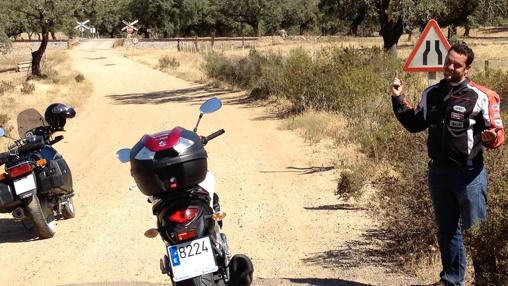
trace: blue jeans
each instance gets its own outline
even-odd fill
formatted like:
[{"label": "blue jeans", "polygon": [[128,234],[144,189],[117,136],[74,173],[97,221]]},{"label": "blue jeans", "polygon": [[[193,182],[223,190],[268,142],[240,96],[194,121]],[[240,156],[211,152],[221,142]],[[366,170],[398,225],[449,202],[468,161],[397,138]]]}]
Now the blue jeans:
[{"label": "blue jeans", "polygon": [[466,255],[463,242],[462,228],[467,230],[478,221],[486,219],[487,211],[486,199],[487,195],[487,173],[483,166],[467,168],[440,167],[430,167],[428,180],[438,229],[438,240],[441,256],[443,269],[440,274],[441,280],[453,285],[458,285],[463,286],[466,269]]}]

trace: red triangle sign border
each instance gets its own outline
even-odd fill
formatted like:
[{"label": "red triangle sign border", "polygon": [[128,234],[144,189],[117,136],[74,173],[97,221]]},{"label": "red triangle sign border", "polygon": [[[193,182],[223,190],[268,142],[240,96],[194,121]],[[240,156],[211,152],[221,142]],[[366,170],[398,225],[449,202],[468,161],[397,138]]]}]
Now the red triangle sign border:
[{"label": "red triangle sign border", "polygon": [[418,40],[416,44],[405,63],[402,69],[407,72],[434,72],[443,71],[443,67],[410,67],[410,65],[414,59],[418,51],[422,45],[431,29],[433,28],[447,50],[450,48],[450,45],[443,33],[437,22],[433,19],[431,19],[426,26],[424,30]]}]

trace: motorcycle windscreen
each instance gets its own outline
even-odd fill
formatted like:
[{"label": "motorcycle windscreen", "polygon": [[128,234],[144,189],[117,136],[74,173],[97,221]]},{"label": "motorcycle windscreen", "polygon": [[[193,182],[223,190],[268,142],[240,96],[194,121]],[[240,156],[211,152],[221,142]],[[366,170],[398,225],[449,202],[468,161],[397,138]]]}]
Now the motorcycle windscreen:
[{"label": "motorcycle windscreen", "polygon": [[18,133],[19,137],[21,138],[25,138],[26,136],[26,132],[37,127],[42,126],[46,126],[48,125],[44,119],[44,117],[36,110],[32,108],[31,109],[27,109],[20,112],[17,117]]}]

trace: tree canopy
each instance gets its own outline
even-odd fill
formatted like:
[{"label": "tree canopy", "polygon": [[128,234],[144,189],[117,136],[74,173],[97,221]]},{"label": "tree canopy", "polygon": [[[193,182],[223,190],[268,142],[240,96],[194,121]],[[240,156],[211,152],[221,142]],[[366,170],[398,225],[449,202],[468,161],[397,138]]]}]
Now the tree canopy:
[{"label": "tree canopy", "polygon": [[371,35],[377,32],[383,37],[386,50],[393,51],[403,32],[423,27],[429,19],[433,18],[437,20],[441,27],[450,27],[465,26],[467,32],[469,28],[480,25],[499,24],[508,12],[508,0],[268,0],[83,0],[22,0],[16,1],[0,0],[0,34],[15,40],[23,31],[30,34],[36,33],[44,38],[45,31],[53,32],[57,30],[72,34],[76,20],[90,19],[90,23],[102,36],[115,37],[124,36],[122,20],[129,21],[140,20],[137,24],[139,34],[146,37],[227,36],[249,35],[256,36],[277,34],[280,29],[284,29],[293,34],[326,34],[347,33],[353,35]]}]

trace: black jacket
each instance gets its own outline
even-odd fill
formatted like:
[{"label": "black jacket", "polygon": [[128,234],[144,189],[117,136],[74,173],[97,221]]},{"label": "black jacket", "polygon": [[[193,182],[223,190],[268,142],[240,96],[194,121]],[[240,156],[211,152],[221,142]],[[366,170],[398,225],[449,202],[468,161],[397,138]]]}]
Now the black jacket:
[{"label": "black jacket", "polygon": [[496,131],[497,139],[486,147],[497,148],[504,142],[504,131],[500,115],[499,96],[494,92],[467,79],[456,86],[450,87],[447,81],[443,80],[437,84],[430,86],[423,92],[421,100],[416,110],[406,100],[404,95],[392,98],[393,109],[397,118],[409,132],[419,132],[429,128],[429,133],[427,143],[429,156],[434,164],[446,166],[470,166],[483,164],[481,132],[486,129],[492,129]]}]

